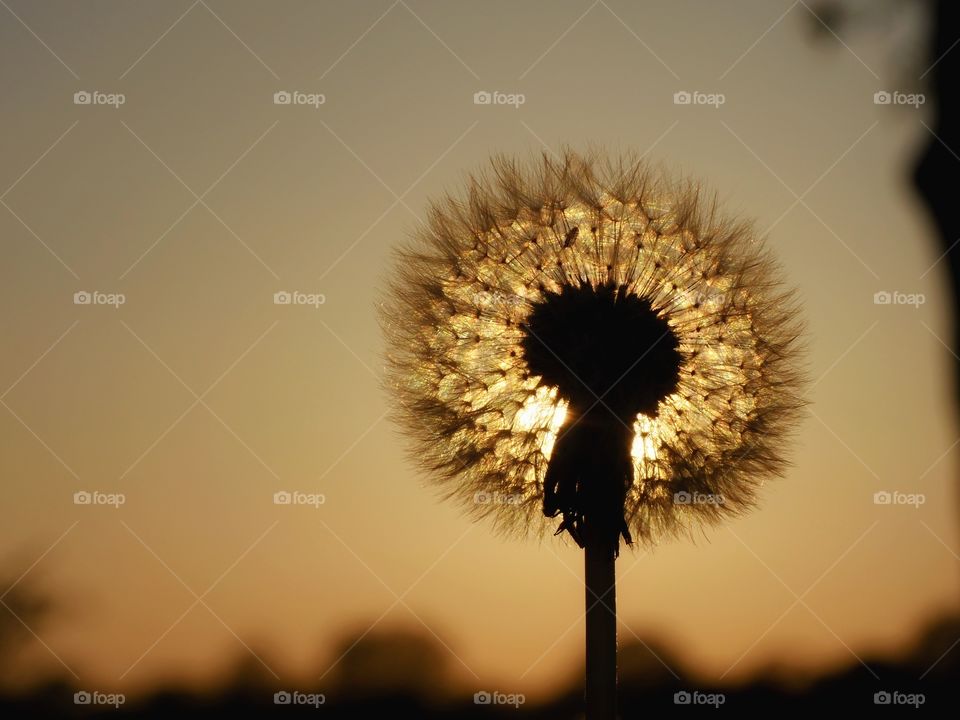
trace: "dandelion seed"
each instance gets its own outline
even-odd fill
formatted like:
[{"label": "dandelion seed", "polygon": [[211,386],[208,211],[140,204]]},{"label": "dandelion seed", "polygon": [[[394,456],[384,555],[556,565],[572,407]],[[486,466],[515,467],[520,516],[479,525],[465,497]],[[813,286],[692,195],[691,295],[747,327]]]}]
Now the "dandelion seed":
[{"label": "dandelion seed", "polygon": [[[785,470],[784,441],[799,415],[802,378],[796,360],[800,327],[796,305],[749,224],[724,218],[696,185],[671,181],[634,158],[614,160],[567,151],[559,160],[546,156],[532,166],[504,158],[494,159],[491,172],[471,178],[466,194],[433,205],[428,226],[401,252],[383,315],[389,346],[390,385],[398,402],[396,416],[412,438],[415,458],[449,495],[460,500],[473,515],[490,515],[500,529],[530,533],[561,527],[577,540],[591,506],[621,495],[619,517],[608,519],[620,537],[650,542],[721,520],[751,507],[764,479]],[[605,487],[574,476],[584,454],[597,457],[597,443],[609,447],[601,469],[590,459],[596,478],[616,476],[623,486]],[[513,504],[475,504],[476,493],[504,493],[521,499]],[[676,503],[675,495],[716,497],[717,503]]]},{"label": "dandelion seed", "polygon": [[785,470],[784,444],[801,411],[803,377],[798,365],[800,322],[792,294],[783,288],[775,266],[749,224],[725,218],[694,184],[674,182],[634,157],[615,159],[566,151],[558,160],[546,155],[529,166],[504,157],[493,160],[491,171],[471,177],[465,194],[432,205],[428,225],[400,253],[382,314],[388,341],[389,384],[396,402],[396,417],[411,438],[414,457],[444,489],[477,516],[490,516],[499,528],[513,531],[566,533],[585,550],[587,617],[587,717],[614,718],[616,705],[615,561],[622,540],[652,543],[751,508],[762,481]]}]

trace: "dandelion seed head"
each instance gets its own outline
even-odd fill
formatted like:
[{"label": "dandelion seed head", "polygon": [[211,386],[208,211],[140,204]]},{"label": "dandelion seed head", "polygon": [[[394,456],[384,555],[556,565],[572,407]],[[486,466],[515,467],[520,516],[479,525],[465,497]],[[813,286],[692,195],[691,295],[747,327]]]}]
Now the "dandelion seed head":
[{"label": "dandelion seed head", "polygon": [[[490,517],[500,529],[534,534],[557,526],[546,514],[576,514],[578,500],[558,494],[557,466],[590,452],[597,472],[624,476],[619,511],[626,531],[645,542],[696,529],[752,507],[762,481],[785,470],[784,444],[801,413],[803,377],[799,364],[801,326],[795,302],[750,224],[726,218],[695,184],[675,181],[636,158],[566,152],[560,157],[545,155],[533,162],[497,157],[488,172],[472,175],[463,194],[431,205],[428,222],[399,253],[381,313],[388,344],[388,378],[397,420],[411,438],[412,455],[445,494],[460,501],[472,515]],[[571,483],[589,488],[589,479],[581,471]]]}]

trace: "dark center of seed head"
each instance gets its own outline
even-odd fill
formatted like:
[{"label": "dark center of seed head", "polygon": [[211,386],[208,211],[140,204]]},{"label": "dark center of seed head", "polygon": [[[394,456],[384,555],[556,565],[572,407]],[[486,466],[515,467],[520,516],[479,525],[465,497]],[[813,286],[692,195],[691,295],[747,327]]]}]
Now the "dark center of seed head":
[{"label": "dark center of seed head", "polygon": [[655,312],[648,300],[627,292],[627,287],[608,284],[595,287],[586,284],[580,287],[566,286],[558,293],[549,293],[533,309],[524,326],[523,352],[531,374],[541,376],[545,384],[556,387],[560,396],[568,402],[573,415],[578,416],[593,408],[590,414],[603,414],[609,418],[611,410],[627,427],[632,427],[635,416],[640,413],[653,417],[661,400],[676,391],[682,359],[677,338],[667,321]]},{"label": "dark center of seed head", "polygon": [[649,301],[628,292],[626,287],[609,284],[600,286],[565,287],[558,293],[549,293],[533,309],[524,326],[523,352],[530,372],[558,390],[558,394],[570,404],[566,420],[558,434],[543,482],[543,513],[549,517],[564,516],[557,532],[567,531],[580,546],[591,545],[615,558],[621,536],[629,543],[631,538],[624,515],[625,497],[634,475],[631,451],[634,418],[639,414],[655,417],[659,402],[677,389],[682,358],[677,338],[668,323],[654,311]]}]

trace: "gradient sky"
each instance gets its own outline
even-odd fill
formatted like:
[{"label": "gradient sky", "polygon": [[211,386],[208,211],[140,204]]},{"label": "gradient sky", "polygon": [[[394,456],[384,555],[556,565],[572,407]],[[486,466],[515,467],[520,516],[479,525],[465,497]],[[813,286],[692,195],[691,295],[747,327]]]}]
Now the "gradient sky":
[{"label": "gradient sky", "polygon": [[[204,685],[245,654],[255,653],[283,685],[312,683],[336,660],[332,645],[371,627],[411,626],[441,638],[465,687],[543,694],[574,674],[582,655],[580,553],[555,538],[533,543],[500,538],[441,501],[406,461],[380,386],[382,343],[374,310],[393,248],[417,224],[428,199],[453,188],[494,151],[525,153],[591,143],[637,150],[716,189],[733,212],[756,218],[804,304],[810,331],[811,414],[796,438],[790,475],[766,486],[761,510],[702,537],[620,557],[621,638],[660,638],[709,678],[737,679],[773,663],[804,672],[902,649],[929,618],[955,604],[958,583],[955,424],[949,401],[946,286],[931,223],[905,177],[912,155],[929,138],[929,109],[875,105],[878,89],[913,91],[930,62],[903,53],[923,24],[912,16],[838,42],[812,43],[812,17],[802,2],[483,2],[64,2],[3,0],[0,9],[0,253],[0,332],[0,457],[3,576],[47,589],[67,609],[31,643],[10,683],[68,671],[77,685],[135,692],[170,679]],[[674,105],[673,94],[681,90],[724,93],[723,107]],[[122,508],[74,505],[79,490],[125,494]],[[125,294],[122,308],[73,304],[78,290]],[[874,505],[880,490],[925,494],[921,508]],[[318,308],[273,305],[280,289],[325,295]],[[325,494],[319,508],[274,505],[279,490]],[[322,106],[274,105],[273,94],[282,90],[324,94]],[[874,292],[924,293],[922,307],[874,305]],[[474,105],[479,90],[525,94],[520,107]],[[77,91],[125,94],[121,107],[73,104]]]}]

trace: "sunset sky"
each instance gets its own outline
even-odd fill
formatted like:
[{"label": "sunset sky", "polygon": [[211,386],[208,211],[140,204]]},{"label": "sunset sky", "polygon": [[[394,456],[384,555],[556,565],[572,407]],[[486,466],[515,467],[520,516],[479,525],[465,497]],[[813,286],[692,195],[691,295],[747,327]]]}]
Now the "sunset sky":
[{"label": "sunset sky", "polygon": [[[576,675],[583,653],[582,553],[568,541],[503,538],[444,503],[405,457],[403,440],[386,417],[381,334],[376,312],[394,248],[420,223],[427,201],[455,188],[494,152],[529,154],[565,144],[635,150],[716,190],[731,212],[755,219],[802,302],[809,331],[810,411],[794,442],[789,476],[766,485],[759,510],[696,539],[623,554],[618,562],[621,638],[663,641],[706,679],[738,680],[773,664],[803,674],[903,650],[930,618],[956,605],[959,572],[955,423],[951,405],[947,286],[933,225],[907,179],[914,152],[929,139],[930,106],[875,104],[876,91],[923,92],[922,17],[906,12],[843,39],[814,42],[814,18],[802,1],[709,2],[374,0],[359,2],[37,2],[2,0],[0,4],[0,321],[4,350],[0,357],[0,580],[42,588],[61,606],[49,625],[37,628],[7,686],[62,674],[79,687],[118,688],[133,695],[172,680],[203,687],[248,656],[280,685],[323,685],[336,668],[336,646],[367,631],[409,626],[441,641],[462,687],[544,695]],[[75,492],[123,494],[122,506],[74,504]],[[923,494],[920,506],[874,504],[879,491]],[[522,94],[523,104],[474,104],[475,92]],[[323,504],[275,505],[280,491],[323,495]],[[922,295],[922,304],[874,304],[882,291]],[[723,94],[723,104],[674,104],[674,94]],[[314,295],[314,304],[274,304],[275,292]],[[119,303],[74,304],[78,291]],[[275,104],[277,92],[297,93],[290,104]]]}]

